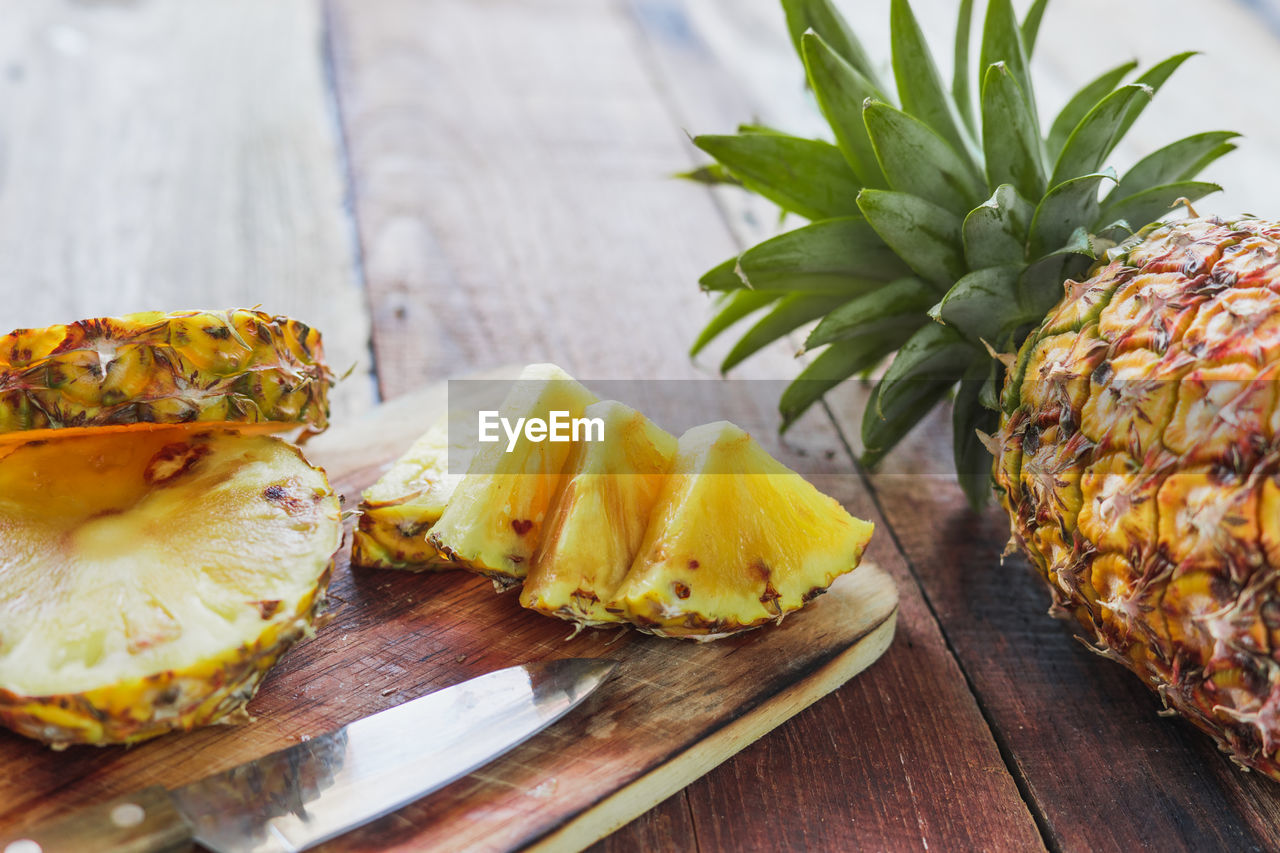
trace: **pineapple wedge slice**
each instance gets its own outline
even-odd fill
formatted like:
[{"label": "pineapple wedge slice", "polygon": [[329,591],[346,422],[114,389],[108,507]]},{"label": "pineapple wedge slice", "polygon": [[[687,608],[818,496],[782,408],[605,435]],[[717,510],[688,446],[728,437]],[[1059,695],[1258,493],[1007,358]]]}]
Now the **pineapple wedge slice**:
[{"label": "pineapple wedge slice", "polygon": [[94,431],[108,428],[136,430],[158,424],[187,423],[254,425],[259,431],[280,431],[302,426],[308,433],[322,431],[328,423],[327,393],[333,378],[324,363],[320,334],[301,322],[252,310],[153,312],[87,320],[39,329],[20,329],[0,338],[0,444],[48,437],[51,430]]},{"label": "pineapple wedge slice", "polygon": [[[428,540],[447,559],[490,578],[500,592],[522,582],[542,539],[546,518],[561,481],[561,473],[572,446],[569,442],[531,441],[523,432],[509,452],[506,439],[478,446],[464,479],[459,483],[441,517],[432,528]],[[550,364],[531,364],[524,369],[499,409],[500,416],[513,424],[520,418],[549,418],[552,411],[566,412],[568,418],[580,418],[588,405],[597,401],[595,396],[560,368]]]},{"label": "pineapple wedge slice", "polygon": [[449,444],[448,419],[444,418],[423,435],[373,486],[363,492],[358,525],[353,537],[352,562],[359,566],[417,571],[449,569],[455,567],[427,541],[427,534],[441,516],[463,475],[450,473],[451,462],[455,469],[466,468],[474,447],[460,443]]},{"label": "pineapple wedge slice", "polygon": [[170,731],[245,718],[244,707],[271,666],[296,641],[311,631],[341,538],[340,505],[323,472],[309,465],[296,447],[275,438],[194,427],[104,432],[18,444],[0,462],[0,723],[51,745],[133,743]]},{"label": "pineapple wedge slice", "polygon": [[717,422],[690,429],[681,437],[672,471],[656,503],[636,559],[609,606],[646,631],[663,636],[709,640],[777,621],[822,593],[839,576],[855,568],[875,527],[850,515],[837,502],[765,452],[751,436],[731,423]]},{"label": "pineapple wedge slice", "polygon": [[565,478],[547,525],[541,549],[529,571],[519,600],[524,607],[585,625],[626,622],[605,607],[625,575],[639,549],[650,516],[676,452],[677,440],[637,411],[615,401],[601,401],[586,408],[584,417],[601,419],[607,441],[575,443],[565,468]]}]

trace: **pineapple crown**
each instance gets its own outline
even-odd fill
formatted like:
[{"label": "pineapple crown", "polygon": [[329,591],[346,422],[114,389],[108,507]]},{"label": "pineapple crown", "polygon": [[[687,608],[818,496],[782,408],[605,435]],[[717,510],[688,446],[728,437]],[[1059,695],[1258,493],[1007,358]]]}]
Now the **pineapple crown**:
[{"label": "pineapple crown", "polygon": [[1138,63],[1130,61],[1109,70],[1079,89],[1043,132],[1028,67],[1048,0],[1036,0],[1020,22],[1010,0],[989,0],[975,69],[969,63],[973,0],[960,2],[951,88],[945,87],[908,0],[892,0],[890,16],[893,88],[886,84],[831,0],[782,0],[790,33],[834,142],[802,138],[757,125],[743,125],[735,135],[702,135],[693,142],[717,161],[685,177],[739,185],[810,221],[717,265],[700,279],[704,289],[718,294],[717,311],[691,348],[694,355],[738,321],[759,314],[722,363],[725,372],[767,344],[817,319],[804,348],[819,351],[780,398],[783,431],[836,384],[894,358],[874,389],[862,422],[863,464],[875,465],[909,430],[954,391],[954,452],[959,480],[975,507],[989,498],[991,455],[981,439],[998,425],[1004,371],[1013,353],[1063,295],[1063,281],[1082,276],[1102,252],[1168,212],[1181,199],[1193,201],[1221,187],[1193,179],[1206,165],[1234,149],[1234,132],[1207,132],[1179,140],[1140,160],[1121,178],[1104,163],[1159,88],[1192,53],[1177,54],[1125,82]]}]

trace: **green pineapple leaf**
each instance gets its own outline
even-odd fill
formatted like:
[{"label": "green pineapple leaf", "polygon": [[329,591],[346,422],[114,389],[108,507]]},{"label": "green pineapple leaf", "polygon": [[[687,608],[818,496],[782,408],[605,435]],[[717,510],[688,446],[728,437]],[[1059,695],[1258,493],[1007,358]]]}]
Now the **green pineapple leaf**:
[{"label": "green pineapple leaf", "polygon": [[856,196],[861,187],[838,148],[827,142],[774,133],[750,132],[737,135],[702,135],[694,138],[694,144],[717,160],[748,188],[786,210],[814,220],[857,214]]},{"label": "green pineapple leaf", "polygon": [[1056,160],[1071,133],[1090,111],[1105,97],[1113,91],[1123,78],[1136,68],[1138,63],[1134,60],[1122,64],[1105,72],[1079,90],[1066,104],[1052,123],[1047,139],[1046,148],[1050,157]]},{"label": "green pineapple leaf", "polygon": [[1222,187],[1213,183],[1189,181],[1182,181],[1148,188],[1132,195],[1107,204],[1098,215],[1098,222],[1111,223],[1120,220],[1130,223],[1136,222],[1147,223],[1152,222],[1170,213],[1176,201],[1182,198],[1194,202],[1212,193],[1221,191]]},{"label": "green pineapple leaf", "polygon": [[890,325],[904,325],[913,330],[923,325],[923,314],[936,299],[936,290],[917,278],[903,278],[885,285],[876,290],[842,304],[826,315],[812,331],[804,344],[807,350],[838,341],[876,333]]},{"label": "green pineapple leaf", "polygon": [[674,177],[707,185],[724,185],[743,186],[742,182],[719,163],[710,163],[685,172],[677,173]]},{"label": "green pineapple leaf", "polygon": [[972,143],[962,129],[962,123],[944,86],[923,34],[907,0],[892,0],[890,14],[892,61],[897,88],[903,110],[927,126],[949,143],[955,152],[967,154]]},{"label": "green pineapple leaf", "polygon": [[690,349],[690,356],[695,357],[712,341],[729,328],[747,316],[765,307],[780,298],[782,294],[775,292],[741,289],[726,292],[718,302],[717,312],[712,319],[703,329]]},{"label": "green pineapple leaf", "polygon": [[1010,307],[1019,303],[1019,281],[1023,266],[1018,264],[976,270],[962,277],[930,312],[932,316],[944,323],[957,329],[973,343],[997,343],[1015,325],[1032,319],[1023,314],[1011,314]]},{"label": "green pineapple leaf", "polygon": [[727,373],[749,356],[801,326],[826,314],[841,304],[847,298],[841,295],[828,293],[792,293],[784,296],[754,325],[743,336],[733,347],[722,363],[720,369],[722,373]]},{"label": "green pineapple leaf", "polygon": [[[989,351],[1012,353],[1062,297],[1064,279],[1083,279],[1103,246],[1162,216],[1176,197],[1198,198],[1217,187],[1195,179],[1201,169],[1234,148],[1233,135],[1221,132],[1188,137],[1144,158],[1120,181],[1105,162],[1154,94],[1190,55],[1179,53],[1125,84],[1137,63],[1120,64],[1080,88],[1042,133],[1028,65],[1042,26],[1048,0],[1025,0],[1028,11],[1020,21],[1011,0],[988,0],[979,46],[971,47],[974,1],[959,0],[950,89],[944,87],[909,0],[890,0],[894,90],[887,87],[832,0],[783,0],[788,26],[819,107],[832,129],[835,145],[790,136],[772,128],[746,124],[736,136],[699,138],[699,144],[720,161],[687,176],[714,185],[733,182],[813,221],[743,252],[703,275],[703,288],[720,294],[713,318],[693,345],[695,354],[736,324],[752,323],[723,364],[727,370],[771,341],[817,319],[805,345],[818,353],[779,400],[784,430],[837,382],[871,369],[896,352],[862,422],[865,463],[874,464],[959,383],[953,422],[957,471],[972,502],[984,496],[989,457],[974,431],[994,425],[1006,368]],[[1027,352],[1021,353],[1009,379],[1016,386],[1027,366]],[[1101,203],[1100,188],[1107,179],[1116,185]]]},{"label": "green pineapple leaf", "polygon": [[984,72],[992,65],[1003,62],[1016,79],[1025,98],[1034,120],[1034,126],[1039,126],[1033,88],[1030,77],[1026,52],[1017,20],[1010,0],[990,0],[985,21],[980,56],[980,70]]},{"label": "green pineapple leaf", "polygon": [[717,292],[730,291],[745,288],[746,284],[739,275],[737,271],[739,257],[735,256],[721,263],[704,273],[699,280],[701,288],[707,292]]},{"label": "green pineapple leaf", "polygon": [[[917,196],[962,216],[978,202],[985,190],[970,164],[928,126],[914,117],[881,102],[869,101],[864,108],[864,121],[882,170],[892,190]],[[921,168],[921,163],[928,163],[930,168]]]},{"label": "green pineapple leaf", "polygon": [[900,406],[887,415],[878,414],[882,385],[877,385],[873,388],[861,426],[863,452],[860,461],[865,468],[874,469],[907,435],[910,431],[947,397],[955,382],[951,380],[924,380],[913,382],[910,397],[900,401]]},{"label": "green pineapple leaf", "polygon": [[1109,168],[1103,172],[1088,174],[1073,178],[1055,186],[1039,203],[1032,221],[1029,246],[1032,258],[1038,258],[1063,246],[1077,228],[1092,226],[1099,219],[1100,205],[1098,199],[1099,187],[1104,180],[1117,181],[1114,171]]},{"label": "green pineapple leaf", "polygon": [[971,72],[969,66],[969,59],[973,5],[973,0],[961,0],[955,36],[952,93],[952,99],[971,136],[977,138],[977,130],[971,85]]},{"label": "green pineapple leaf", "polygon": [[1044,158],[1039,132],[1027,101],[1005,63],[995,63],[988,67],[981,92],[983,140],[988,186],[1012,184],[1024,198],[1040,198],[1045,193],[1045,177]]},{"label": "green pineapple leaf", "polygon": [[[1153,94],[1159,91],[1172,74],[1187,60],[1196,55],[1196,51],[1189,51],[1172,56],[1156,65],[1136,78],[1135,83],[1149,87]],[[1121,123],[1115,138],[1116,142],[1125,135],[1143,111],[1151,99],[1147,98],[1133,102]]]},{"label": "green pineapple leaf", "polygon": [[821,399],[827,391],[856,374],[873,368],[902,345],[912,332],[904,328],[887,327],[859,337],[834,343],[822,350],[789,385],[780,398],[779,409],[782,419],[780,431],[785,431],[814,403]]},{"label": "green pineapple leaf", "polygon": [[944,381],[952,385],[965,367],[982,352],[977,346],[965,340],[959,331],[952,327],[934,323],[928,323],[919,328],[900,349],[879,383],[877,403],[880,416],[892,420],[897,414],[911,409],[914,401],[928,384],[935,381]]},{"label": "green pineapple leaf", "polygon": [[918,197],[898,192],[865,189],[859,194],[858,203],[867,221],[887,246],[919,275],[944,290],[964,272],[964,261],[959,251],[962,221],[949,211]]},{"label": "green pineapple leaf", "polygon": [[910,274],[910,270],[880,239],[865,220],[853,217],[825,220],[797,228],[762,242],[709,271],[701,280],[704,289],[713,291],[746,288],[768,291],[814,291],[842,293],[849,297]]},{"label": "green pineapple leaf", "polygon": [[1078,278],[1085,273],[1092,262],[1089,254],[1072,250],[1064,246],[1028,265],[1022,273],[1019,284],[1021,296],[1019,302],[1028,314],[1041,319],[1063,297],[1063,283],[1070,278]]},{"label": "green pineapple leaf", "polygon": [[1101,168],[1119,136],[1121,126],[1132,104],[1138,100],[1149,101],[1153,93],[1152,89],[1140,83],[1125,84],[1105,97],[1087,113],[1068,138],[1056,162],[1049,185],[1056,186],[1075,177],[1092,173]]},{"label": "green pineapple leaf", "polygon": [[1035,209],[1010,184],[1003,184],[997,188],[992,197],[969,213],[963,223],[963,242],[967,267],[973,269],[1025,262],[1027,236]]},{"label": "green pineapple leaf", "polygon": [[997,359],[990,359],[987,374],[980,390],[979,400],[984,407],[999,414],[1000,410],[1000,395],[1004,376],[1003,365]]},{"label": "green pineapple leaf", "polygon": [[883,91],[884,87],[860,42],[843,17],[829,0],[781,0],[791,39],[798,55],[807,63],[802,43],[805,33],[812,30],[846,62],[859,72],[878,91]]},{"label": "green pineapple leaf", "polygon": [[1021,27],[1022,38],[1028,59],[1032,56],[1043,17],[1048,4],[1048,0],[1035,0],[1024,18]]},{"label": "green pineapple leaf", "polygon": [[1232,132],[1220,131],[1197,134],[1180,140],[1162,148],[1143,158],[1126,173],[1111,193],[1111,197],[1104,201],[1104,206],[1114,199],[1125,198],[1147,189],[1174,182],[1190,180],[1203,169],[1206,165],[1235,147],[1228,141],[1240,135]]},{"label": "green pineapple leaf", "polygon": [[993,434],[998,426],[999,413],[984,406],[981,399],[984,386],[989,373],[988,365],[976,360],[969,368],[957,387],[952,414],[953,448],[957,477],[972,509],[980,510],[991,497],[991,473],[993,458],[977,433]]},{"label": "green pineapple leaf", "polygon": [[868,98],[883,100],[873,84],[815,33],[809,32],[802,37],[801,44],[808,80],[823,113],[831,127],[837,144],[853,171],[859,183],[865,186],[882,188],[886,185],[862,117],[862,106]]}]

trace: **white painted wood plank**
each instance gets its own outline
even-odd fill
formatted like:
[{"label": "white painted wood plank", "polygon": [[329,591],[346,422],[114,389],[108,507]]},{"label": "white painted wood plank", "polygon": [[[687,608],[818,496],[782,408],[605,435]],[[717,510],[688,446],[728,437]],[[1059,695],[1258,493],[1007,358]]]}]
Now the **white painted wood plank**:
[{"label": "white painted wood plank", "polygon": [[153,0],[149,2],[75,2],[71,0],[5,0],[0,28],[0,290],[4,295],[3,330],[140,310],[261,305],[267,311],[295,316],[322,330],[330,360],[339,373],[358,361],[359,369],[335,392],[335,416],[364,407],[373,397],[367,314],[355,264],[336,125],[325,80],[322,19],[317,0]]}]

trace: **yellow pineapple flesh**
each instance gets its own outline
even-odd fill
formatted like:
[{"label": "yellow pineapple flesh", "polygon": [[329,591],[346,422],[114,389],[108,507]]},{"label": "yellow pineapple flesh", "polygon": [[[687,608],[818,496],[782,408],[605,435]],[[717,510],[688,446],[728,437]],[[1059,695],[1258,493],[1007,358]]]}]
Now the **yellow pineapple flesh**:
[{"label": "yellow pineapple flesh", "polygon": [[[523,432],[508,452],[507,437],[478,446],[466,473],[428,537],[430,544],[449,560],[490,578],[499,590],[508,589],[522,582],[543,537],[547,518],[562,478],[561,473],[572,446],[571,442],[533,441]],[[552,412],[564,412],[566,418],[579,418],[596,397],[561,369],[546,363],[527,366],[497,411],[513,425],[519,418],[548,420]]]},{"label": "yellow pineapple flesh", "polygon": [[136,742],[170,731],[245,718],[243,709],[270,668],[291,645],[311,631],[341,536],[340,505],[323,472],[308,464],[296,447],[275,438],[193,426],[74,435],[17,445],[0,462],[0,724],[55,746]]},{"label": "yellow pineapple flesh", "polygon": [[604,606],[621,583],[639,549],[652,510],[665,481],[676,450],[677,440],[636,411],[616,401],[603,401],[587,407],[583,416],[602,421],[604,441],[583,441],[575,444],[568,460],[561,492],[556,496],[541,547],[525,581],[520,600],[524,607],[586,625],[620,623],[626,620]]},{"label": "yellow pineapple flesh", "polygon": [[440,518],[462,476],[449,470],[465,469],[474,447],[461,442],[450,444],[447,417],[432,427],[372,486],[363,492],[358,525],[353,537],[352,563],[359,566],[417,571],[446,569],[455,567],[426,540],[430,529]]},{"label": "yellow pineapple flesh", "polygon": [[856,568],[874,527],[850,515],[838,503],[766,453],[750,435],[731,423],[718,422],[691,429],[680,438],[672,471],[658,497],[634,563],[608,606],[647,632],[666,636],[708,640],[777,621],[825,591],[836,578]]},{"label": "yellow pineapple flesh", "polygon": [[0,445],[46,437],[55,430],[79,432],[183,423],[251,425],[259,431],[279,431],[301,427],[307,434],[325,429],[328,415],[327,393],[333,378],[324,363],[320,334],[302,322],[251,310],[151,312],[87,320],[39,329],[20,329],[0,338]]}]

